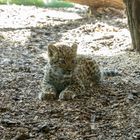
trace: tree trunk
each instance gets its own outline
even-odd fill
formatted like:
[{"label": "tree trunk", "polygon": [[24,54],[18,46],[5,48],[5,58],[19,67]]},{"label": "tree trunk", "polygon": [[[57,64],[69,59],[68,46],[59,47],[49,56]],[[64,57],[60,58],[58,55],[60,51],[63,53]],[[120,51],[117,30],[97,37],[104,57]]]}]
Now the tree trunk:
[{"label": "tree trunk", "polygon": [[139,52],[140,52],[140,0],[124,0],[124,2],[126,6],[126,11],[128,19],[128,23],[131,35],[133,48],[134,49]]}]

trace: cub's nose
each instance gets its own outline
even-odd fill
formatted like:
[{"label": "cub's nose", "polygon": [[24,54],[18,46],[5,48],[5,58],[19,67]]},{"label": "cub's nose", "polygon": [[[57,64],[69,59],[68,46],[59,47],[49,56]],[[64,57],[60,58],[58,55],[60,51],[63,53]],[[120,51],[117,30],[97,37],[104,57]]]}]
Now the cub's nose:
[{"label": "cub's nose", "polygon": [[72,70],[66,70],[64,73],[68,75],[72,73]]}]

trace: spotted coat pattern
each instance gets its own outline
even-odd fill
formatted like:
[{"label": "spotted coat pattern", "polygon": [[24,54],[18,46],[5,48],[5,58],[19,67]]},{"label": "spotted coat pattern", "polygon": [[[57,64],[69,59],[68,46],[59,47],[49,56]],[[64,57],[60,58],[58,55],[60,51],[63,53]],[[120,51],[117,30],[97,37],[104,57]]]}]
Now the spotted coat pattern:
[{"label": "spotted coat pattern", "polygon": [[59,96],[59,99],[66,100],[72,99],[76,96],[84,93],[85,92],[87,87],[93,86],[99,84],[101,79],[101,74],[100,69],[98,64],[95,60],[88,56],[81,55],[77,55],[77,45],[75,44],[69,45],[71,44],[63,43],[53,43],[48,46],[48,56],[49,60],[45,70],[44,76],[42,84],[42,91],[39,95],[39,98],[43,100],[49,100],[54,99]]}]

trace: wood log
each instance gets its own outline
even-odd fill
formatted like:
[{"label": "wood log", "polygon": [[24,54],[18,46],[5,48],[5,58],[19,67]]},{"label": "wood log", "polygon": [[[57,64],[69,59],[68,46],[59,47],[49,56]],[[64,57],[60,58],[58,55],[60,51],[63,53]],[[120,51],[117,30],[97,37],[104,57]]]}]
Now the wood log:
[{"label": "wood log", "polygon": [[90,8],[95,10],[99,8],[106,7],[111,7],[117,9],[124,9],[125,6],[124,5],[123,0],[64,0],[67,1],[80,4],[82,5],[86,5],[93,8]]}]

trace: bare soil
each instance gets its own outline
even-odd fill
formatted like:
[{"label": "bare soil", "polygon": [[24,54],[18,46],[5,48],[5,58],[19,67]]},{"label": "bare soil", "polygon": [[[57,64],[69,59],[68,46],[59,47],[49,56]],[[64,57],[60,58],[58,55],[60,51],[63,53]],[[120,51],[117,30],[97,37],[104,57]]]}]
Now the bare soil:
[{"label": "bare soil", "polygon": [[[35,140],[140,140],[140,55],[134,51],[130,51],[131,45],[131,39],[127,25],[127,21],[126,16],[118,15],[111,12],[102,14],[101,17],[87,17],[85,13],[86,7],[77,7],[65,9],[44,9],[33,7],[18,6],[14,5],[9,6],[1,5],[0,8],[0,140],[24,140],[28,139]],[[100,64],[103,69],[115,69],[121,73],[121,76],[110,77],[106,77],[103,81],[101,86],[97,88],[95,86],[88,89],[84,96],[78,97],[71,101],[61,101],[57,100],[51,101],[40,101],[37,97],[38,93],[41,92],[41,81],[43,77],[43,69],[47,60],[47,45],[54,41],[65,41],[76,42],[79,46],[78,53],[85,53],[88,55],[92,55]]]}]

